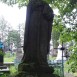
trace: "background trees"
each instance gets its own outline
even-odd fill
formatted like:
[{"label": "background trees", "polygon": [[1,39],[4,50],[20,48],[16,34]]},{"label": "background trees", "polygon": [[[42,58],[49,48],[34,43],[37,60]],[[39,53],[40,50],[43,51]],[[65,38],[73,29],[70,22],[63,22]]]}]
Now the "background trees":
[{"label": "background trees", "polygon": [[20,40],[21,42],[20,35],[17,30],[13,30],[9,32],[8,35],[8,39],[7,37],[8,43],[9,46],[12,42],[13,43],[16,45],[14,46],[18,48],[20,45]]},{"label": "background trees", "polygon": [[0,38],[4,40],[4,38],[8,37],[6,35],[8,34],[8,30],[9,24],[2,16],[0,19],[0,34],[1,32]]},{"label": "background trees", "polygon": [[[22,43],[23,45],[23,41],[24,31],[24,24],[23,23],[18,25],[18,29],[17,30],[13,30],[11,26],[4,18],[5,17],[1,17],[0,20],[0,37],[2,40],[5,46],[7,46],[9,48],[12,43],[13,43],[16,48],[17,48],[21,46]],[[22,40],[21,41],[21,39],[22,39]]]}]

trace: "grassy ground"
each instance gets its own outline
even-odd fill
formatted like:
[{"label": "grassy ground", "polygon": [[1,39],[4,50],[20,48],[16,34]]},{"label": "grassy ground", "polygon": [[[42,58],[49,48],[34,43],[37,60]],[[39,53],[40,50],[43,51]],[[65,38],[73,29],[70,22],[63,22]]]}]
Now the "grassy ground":
[{"label": "grassy ground", "polygon": [[76,77],[77,77],[77,72],[73,73],[70,71],[69,70],[70,67],[67,63],[67,61],[64,65],[64,72],[67,72],[75,76]]},{"label": "grassy ground", "polygon": [[4,56],[4,62],[14,62],[14,61],[16,57],[16,53],[15,52],[12,54],[9,53],[11,52],[6,52]]},{"label": "grassy ground", "polygon": [[[71,73],[73,72],[69,71],[70,66],[66,63],[68,62],[65,62],[64,65],[64,72],[67,73],[71,74],[76,77],[77,77],[77,72],[75,73]],[[57,58],[55,57],[49,56],[49,60],[55,60]],[[59,73],[60,73],[60,72],[59,71]]]},{"label": "grassy ground", "polygon": [[[10,53],[11,52],[7,52],[4,56],[4,62],[14,62],[14,61],[16,57],[16,53],[15,52],[12,56]],[[16,70],[15,66],[11,66],[10,69],[11,73],[9,74],[12,76],[16,74],[17,72],[17,68]],[[68,70],[69,66],[70,67],[66,62],[64,65],[64,72],[68,72]],[[49,56],[49,60],[55,60],[55,57],[53,57]],[[77,77],[77,73],[75,73],[69,72],[70,73],[74,75],[76,77]],[[2,76],[5,77],[7,76]],[[59,73],[60,73],[60,72],[59,71]],[[0,77],[1,77],[1,76],[0,75]]]},{"label": "grassy ground", "polygon": [[75,75],[73,76],[77,77],[77,72],[73,74]]},{"label": "grassy ground", "polygon": [[[16,58],[16,53],[15,52],[12,54],[9,53],[11,52],[6,52],[4,56],[4,62],[14,62],[14,61]],[[17,75],[17,70],[16,66],[12,66],[8,69],[10,69],[10,74],[6,76],[4,73],[2,76],[0,76],[1,77],[13,77],[16,73]]]}]

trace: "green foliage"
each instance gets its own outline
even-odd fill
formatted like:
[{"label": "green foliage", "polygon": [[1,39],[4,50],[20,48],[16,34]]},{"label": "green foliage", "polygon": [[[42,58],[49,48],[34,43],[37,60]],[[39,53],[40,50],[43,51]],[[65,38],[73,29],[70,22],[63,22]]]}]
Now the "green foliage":
[{"label": "green foliage", "polygon": [[61,67],[60,65],[59,69],[57,65],[54,69],[54,71],[55,69],[54,74],[56,74],[61,77]]},{"label": "green foliage", "polygon": [[[43,0],[45,1],[50,4],[51,4],[55,7],[56,7],[62,11],[60,12],[65,14],[65,10],[68,12],[70,12],[75,6],[76,8],[77,0]],[[10,5],[14,4],[19,3],[19,6],[24,6],[28,4],[29,0],[8,0],[10,1],[6,0],[0,0],[1,1]]]},{"label": "green foliage", "polygon": [[4,73],[0,73],[0,77],[15,77],[15,76],[17,73],[17,71],[15,67],[13,66],[11,66],[10,69],[10,74]]},{"label": "green foliage", "polygon": [[60,35],[64,28],[63,23],[62,25],[62,20],[60,16],[55,16],[54,21],[53,27],[52,30],[52,35],[53,47],[57,47],[59,43],[58,40],[59,42]]},{"label": "green foliage", "polygon": [[4,3],[8,4],[9,5],[13,5],[17,3],[17,0],[0,0],[1,1]]},{"label": "green foliage", "polygon": [[16,47],[20,46],[20,44],[21,38],[20,40],[20,35],[17,30],[13,30],[9,32],[8,37],[8,45],[10,45],[10,43],[14,43]]},{"label": "green foliage", "polygon": [[57,29],[55,25],[52,30],[52,35],[53,47],[57,47],[58,46],[58,42],[60,34],[61,33],[57,30],[55,29]]},{"label": "green foliage", "polygon": [[7,77],[7,75],[5,74],[0,74],[0,77]]},{"label": "green foliage", "polygon": [[26,6],[29,2],[29,0],[17,0],[18,4],[19,2],[19,7]]},{"label": "green foliage", "polygon": [[15,76],[17,73],[17,68],[16,70],[15,66],[11,66],[10,69],[10,74],[11,76]]},{"label": "green foliage", "polygon": [[16,57],[16,53],[15,51],[13,57],[12,55],[10,56],[11,53],[10,52],[6,52],[4,56],[4,62],[14,62],[14,61]]},{"label": "green foliage", "polygon": [[[0,77],[13,77],[17,74],[17,70],[15,66],[10,66],[10,74],[2,74]],[[6,52],[4,56],[4,62],[14,62],[14,61],[16,57],[16,52],[15,54],[14,52],[15,55],[11,56],[10,57],[10,52]]]},{"label": "green foliage", "polygon": [[77,72],[77,44],[73,43],[76,45],[70,47],[70,49],[69,49],[71,53],[70,59],[69,59],[67,63],[68,63],[70,67],[69,70],[70,71],[74,72],[72,73]]},{"label": "green foliage", "polygon": [[60,41],[62,42],[66,42],[64,43],[69,42],[73,39],[72,36],[72,31],[71,33],[70,28],[64,28],[64,29],[60,35]]},{"label": "green foliage", "polygon": [[4,52],[0,51],[0,56],[3,56],[4,54]]},{"label": "green foliage", "polygon": [[54,0],[42,0],[44,1],[48,3],[48,4],[53,3]]}]

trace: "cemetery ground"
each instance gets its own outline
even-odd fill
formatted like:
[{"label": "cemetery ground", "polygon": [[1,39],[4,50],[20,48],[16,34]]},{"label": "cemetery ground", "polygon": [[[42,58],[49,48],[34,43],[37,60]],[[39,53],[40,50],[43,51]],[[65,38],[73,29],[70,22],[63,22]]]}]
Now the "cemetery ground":
[{"label": "cemetery ground", "polygon": [[[10,68],[10,74],[6,74],[4,73],[5,74],[0,74],[0,77],[14,77],[17,73],[17,68],[15,67],[18,67],[14,64],[15,65],[10,65],[9,70]],[[14,62],[14,61],[16,57],[16,54],[15,51],[13,55],[11,55],[10,52],[7,52],[4,56],[4,62]],[[77,77],[77,73],[75,73],[69,72],[68,74],[68,67],[70,67],[65,61],[64,66],[64,70],[65,76],[63,77]],[[57,69],[59,68],[55,69],[56,70],[55,73],[60,75],[60,71]],[[50,60],[55,60],[55,57],[49,57]]]},{"label": "cemetery ground", "polygon": [[[8,64],[7,65],[9,68],[10,72],[10,74],[8,73],[2,73],[1,72],[0,77],[12,77],[16,75],[17,73],[17,69],[15,65],[11,64],[9,64],[9,66],[8,65]],[[11,52],[6,52],[4,56],[4,63],[8,63],[10,63],[15,62],[14,61],[16,57],[16,53],[15,52],[12,54],[9,53]]]},{"label": "cemetery ground", "polygon": [[[77,77],[77,72],[73,73],[74,72],[69,71],[70,65],[68,65],[67,60],[64,64],[64,77]],[[49,56],[49,60],[55,60],[57,58],[55,57]],[[62,70],[60,71],[61,70],[57,71],[56,70],[56,74],[59,74],[60,75]],[[60,69],[60,68],[59,67],[59,69]],[[57,68],[57,70],[58,70],[58,69]]]}]

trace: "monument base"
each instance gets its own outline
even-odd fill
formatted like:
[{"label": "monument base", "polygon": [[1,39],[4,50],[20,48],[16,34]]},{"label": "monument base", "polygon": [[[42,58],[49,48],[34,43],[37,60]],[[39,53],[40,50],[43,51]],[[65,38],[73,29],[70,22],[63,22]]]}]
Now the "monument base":
[{"label": "monument base", "polygon": [[60,76],[53,74],[45,74],[35,75],[37,74],[33,75],[29,74],[27,76],[27,74],[23,72],[21,73],[20,73],[14,77],[60,77]]},{"label": "monument base", "polygon": [[39,65],[36,66],[36,65],[32,63],[30,64],[19,64],[19,70],[18,68],[19,74],[14,77],[60,77],[57,75],[53,74],[54,72],[54,70],[52,66],[51,67],[42,65],[41,66]]}]

